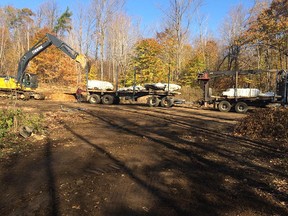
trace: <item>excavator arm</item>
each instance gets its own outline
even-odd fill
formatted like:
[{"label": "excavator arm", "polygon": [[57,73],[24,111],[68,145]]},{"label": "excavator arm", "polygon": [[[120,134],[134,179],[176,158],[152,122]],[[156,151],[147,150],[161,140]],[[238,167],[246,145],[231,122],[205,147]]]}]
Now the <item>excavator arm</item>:
[{"label": "excavator arm", "polygon": [[42,52],[52,45],[56,46],[58,48],[66,54],[71,58],[80,63],[83,68],[86,68],[88,63],[86,57],[73,50],[71,47],[64,42],[59,39],[55,36],[48,33],[47,32],[46,36],[39,41],[30,49],[24,54],[20,60],[18,65],[17,78],[17,82],[21,85],[22,85],[24,74],[25,76],[25,71],[27,67],[29,62],[35,57]]}]

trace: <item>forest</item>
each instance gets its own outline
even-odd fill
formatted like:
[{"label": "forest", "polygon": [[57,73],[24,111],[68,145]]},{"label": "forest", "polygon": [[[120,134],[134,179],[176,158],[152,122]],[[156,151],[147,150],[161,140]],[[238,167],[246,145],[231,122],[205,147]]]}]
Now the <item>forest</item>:
[{"label": "forest", "polygon": [[[251,8],[245,8],[241,3],[231,8],[228,14],[223,14],[223,23],[218,27],[217,37],[208,30],[206,14],[201,14],[200,9],[206,1],[198,0],[167,0],[168,5],[166,9],[162,11],[162,20],[161,27],[155,30],[153,36],[146,38],[140,28],[141,22],[130,17],[125,10],[125,0],[90,0],[89,4],[80,6],[73,12],[68,6],[65,11],[60,11],[56,1],[44,1],[37,10],[33,11],[28,8],[16,8],[10,5],[0,6],[0,75],[15,77],[19,60],[24,53],[48,33],[52,33],[79,52],[86,55],[92,63],[89,78],[109,81],[124,86],[132,85],[135,72],[138,84],[169,81],[186,86],[197,86],[197,74],[202,71],[259,69],[263,70],[288,68],[288,0],[257,0]],[[31,73],[37,73],[41,83],[70,86],[74,86],[85,82],[85,75],[82,69],[73,61],[55,47],[51,47],[33,59],[27,69]],[[266,75],[242,77],[240,82],[245,86],[270,88],[267,83],[271,82],[271,73],[264,73]],[[218,82],[219,86],[232,84],[223,79]]]}]

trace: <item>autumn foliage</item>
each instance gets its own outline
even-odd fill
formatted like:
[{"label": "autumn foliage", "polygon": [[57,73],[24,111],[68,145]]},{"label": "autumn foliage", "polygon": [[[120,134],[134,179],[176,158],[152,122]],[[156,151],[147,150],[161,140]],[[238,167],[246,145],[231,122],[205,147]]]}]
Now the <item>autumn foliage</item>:
[{"label": "autumn foliage", "polygon": [[242,119],[235,129],[235,133],[253,138],[262,139],[260,138],[273,139],[288,140],[288,133],[287,129],[288,121],[288,110],[284,108],[276,108],[272,109],[260,109],[255,111],[251,113],[246,117]]},{"label": "autumn foliage", "polygon": [[[77,72],[76,68],[77,68],[76,62],[65,55],[62,51],[55,47],[52,46],[47,49],[35,57],[31,62],[28,70],[32,73],[38,74],[39,80],[44,83],[56,83],[58,82],[62,84],[68,85],[72,85],[76,83]],[[36,33],[33,39],[33,42],[36,43],[43,38],[45,38],[45,33],[49,33],[49,29],[45,28]]]},{"label": "autumn foliage", "polygon": [[[287,0],[274,0],[269,4],[265,4],[266,1],[256,1],[255,5],[247,12],[240,4],[231,10],[223,23],[219,33],[220,37],[215,37],[211,34],[204,34],[201,29],[198,35],[189,36],[189,29],[184,25],[184,21],[177,26],[167,23],[163,23],[164,28],[156,31],[155,35],[149,38],[141,37],[130,17],[121,10],[123,3],[109,5],[109,1],[105,1],[106,7],[96,4],[103,1],[91,1],[88,16],[82,11],[75,11],[71,12],[68,7],[61,15],[56,13],[57,9],[53,3],[45,3],[37,11],[33,11],[28,8],[18,9],[11,6],[0,7],[0,75],[6,75],[15,76],[19,59],[31,47],[48,33],[55,34],[78,52],[86,54],[92,63],[90,77],[92,79],[103,79],[116,84],[117,80],[122,85],[131,85],[134,81],[134,73],[139,84],[150,82],[167,82],[169,77],[171,82],[189,86],[197,86],[197,74],[206,70],[210,71],[217,70],[276,69],[287,69],[288,63],[288,40],[287,36],[288,26],[288,5]],[[32,60],[26,70],[39,75],[39,81],[43,83],[75,86],[78,82],[84,82],[86,76],[75,62],[53,45]],[[274,78],[271,74],[263,74],[259,76],[253,76],[239,77],[239,85],[246,87],[259,87],[269,89]],[[211,85],[219,89],[232,87],[234,77],[211,80]],[[183,15],[190,12],[183,10]],[[98,9],[100,13],[94,13]],[[172,15],[177,17],[177,13]]]}]

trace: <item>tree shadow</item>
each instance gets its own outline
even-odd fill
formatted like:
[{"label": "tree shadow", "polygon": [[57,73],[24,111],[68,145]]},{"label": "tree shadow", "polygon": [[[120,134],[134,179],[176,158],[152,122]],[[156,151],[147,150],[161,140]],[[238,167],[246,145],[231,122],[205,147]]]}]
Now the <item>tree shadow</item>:
[{"label": "tree shadow", "polygon": [[[91,120],[91,128],[97,124],[101,124],[100,130],[88,137],[80,133],[78,125],[70,124],[64,121],[58,121],[70,134],[95,151],[95,157],[105,157],[123,173],[128,176],[135,185],[132,190],[140,197],[145,195],[151,202],[151,206],[138,210],[130,208],[128,203],[121,200],[129,191],[122,194],[122,188],[112,191],[118,202],[108,204],[101,210],[102,215],[220,215],[235,211],[241,214],[241,208],[272,215],[287,215],[287,209],[277,206],[269,199],[256,193],[257,190],[270,195],[276,200],[287,201],[287,195],[269,184],[265,178],[269,176],[274,175],[287,179],[287,175],[283,170],[263,166],[253,162],[253,158],[260,157],[263,161],[267,155],[272,158],[277,158],[280,154],[274,146],[234,137],[215,130],[211,130],[203,127],[200,119],[180,117],[176,120],[162,117],[152,114],[124,110],[120,111],[129,113],[126,118],[116,112],[108,113],[111,107],[100,113],[87,110],[80,111],[85,114],[84,118]],[[48,208],[44,215],[60,215],[60,203],[59,186],[55,172],[55,159],[53,155],[53,147],[54,141],[50,138],[35,160],[22,166],[23,172],[20,177],[23,184],[17,184],[17,188],[13,189],[15,194],[25,194],[31,178],[36,178],[30,171],[36,168],[45,167],[41,174],[47,179],[43,183],[43,190],[47,196]],[[146,145],[157,158],[156,162],[136,168],[130,166],[132,159],[122,157],[109,151],[109,147],[97,141],[97,133],[103,133],[104,130],[112,130],[116,135],[110,139],[117,144],[117,135],[132,136],[144,141],[137,145]],[[1,176],[1,181],[8,185],[10,180],[17,178],[20,174],[12,171]],[[100,172],[115,173],[115,169],[99,170],[91,170],[85,175],[98,176]],[[87,205],[87,194],[80,191],[77,197],[81,206]],[[9,213],[5,207],[4,196],[0,198],[0,213],[4,215]],[[83,167],[89,167],[96,158],[91,157],[86,159]],[[149,120],[149,125],[138,125],[139,115],[145,120]],[[13,207],[22,202],[23,209],[27,200],[20,198]],[[20,166],[16,157],[14,164],[10,164],[9,169]],[[235,152],[234,145],[244,149],[240,152]],[[8,191],[1,185],[1,191]],[[190,140],[184,137],[187,136],[192,137]],[[250,156],[245,155],[247,151]],[[117,193],[121,194],[117,198]],[[95,138],[95,142],[91,138]]]},{"label": "tree shadow", "polygon": [[[58,194],[55,179],[55,174],[53,166],[52,149],[51,139],[50,141],[49,137],[46,143],[43,147],[37,147],[31,152],[23,152],[23,154],[27,154],[23,160],[23,155],[20,154],[11,158],[3,168],[7,171],[1,175],[1,190],[2,194],[0,200],[1,209],[0,210],[1,215],[9,215],[13,213],[12,215],[19,215],[34,214],[59,215],[59,207],[60,201],[58,198]],[[30,205],[33,199],[34,204]]]},{"label": "tree shadow", "polygon": [[[287,179],[287,175],[280,171],[274,170],[271,168],[266,168],[255,164],[247,158],[242,158],[240,154],[235,156],[235,153],[231,150],[223,149],[216,145],[209,146],[209,143],[197,142],[188,142],[166,132],[164,133],[150,129],[145,128],[144,130],[139,129],[139,126],[126,119],[116,120],[122,124],[117,124],[108,114],[104,117],[91,112],[86,112],[90,115],[104,122],[109,126],[117,130],[121,130],[127,133],[140,137],[144,136],[155,144],[166,148],[189,159],[183,162],[177,159],[171,161],[171,155],[167,155],[163,154],[161,159],[169,162],[170,165],[173,170],[186,170],[178,174],[184,175],[192,182],[194,182],[197,187],[202,188],[204,192],[216,195],[220,202],[216,204],[211,203],[201,192],[196,193],[196,197],[204,204],[200,209],[203,214],[214,212],[222,208],[233,208],[233,201],[226,198],[241,195],[242,202],[245,203],[245,199],[249,200],[246,205],[252,205],[255,209],[281,213],[286,214],[285,210],[262,198],[252,190],[259,189],[265,192],[273,194],[278,199],[282,201],[287,199],[287,195],[278,191],[273,188],[266,182],[260,179],[265,177],[265,173],[268,173],[280,176]],[[206,157],[198,153],[199,151],[211,153],[220,157],[225,158],[224,162],[219,162],[205,158]],[[230,177],[238,182],[233,187],[233,193],[224,187],[225,183],[225,177]],[[218,135],[219,141],[230,142],[235,142],[239,145],[242,145],[243,140],[228,136],[224,138]],[[144,176],[155,175],[163,168],[163,164],[159,164],[159,170],[155,166],[149,169]],[[244,144],[244,148],[250,148],[257,147],[255,151],[261,151],[262,143],[254,143],[250,140],[248,145]],[[178,204],[177,211],[179,213],[179,204],[173,198],[166,195],[167,198]],[[202,179],[210,179],[213,183],[211,186],[207,181]],[[228,204],[221,205],[222,200],[226,200]],[[176,143],[181,143],[185,147],[178,147]],[[192,150],[187,150],[185,146],[192,146]],[[237,164],[237,167],[232,167],[229,163]],[[146,180],[138,181],[142,186]],[[270,148],[266,149],[264,145],[265,152],[269,153]],[[191,213],[191,209],[183,213],[187,214]],[[168,141],[164,141],[158,138],[159,136]],[[153,135],[147,135],[147,130]],[[274,157],[279,156],[276,151]],[[190,129],[195,129],[194,124]],[[161,194],[159,187],[157,192]],[[199,213],[199,209],[193,213]],[[210,186],[205,190],[207,184]],[[242,193],[235,193],[238,190]],[[149,188],[153,190],[158,188]],[[157,135],[156,139],[153,134]],[[164,181],[160,184],[164,185]],[[207,209],[207,205],[211,206]],[[213,175],[209,174],[210,171]],[[131,174],[131,169],[129,173]],[[168,187],[169,185],[164,186]]]}]

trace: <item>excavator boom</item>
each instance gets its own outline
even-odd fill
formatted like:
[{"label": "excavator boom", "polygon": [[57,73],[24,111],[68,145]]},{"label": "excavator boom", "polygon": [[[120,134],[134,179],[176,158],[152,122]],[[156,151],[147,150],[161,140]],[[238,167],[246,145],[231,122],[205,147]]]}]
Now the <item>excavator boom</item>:
[{"label": "excavator boom", "polygon": [[71,58],[80,63],[83,68],[87,68],[87,58],[83,55],[82,55],[77,52],[64,42],[55,36],[48,33],[47,32],[46,36],[39,41],[30,49],[23,55],[19,62],[18,67],[17,78],[17,82],[21,85],[22,85],[24,76],[25,75],[25,71],[27,67],[29,62],[35,57],[42,52],[52,45],[56,46],[58,48],[66,54]]}]

